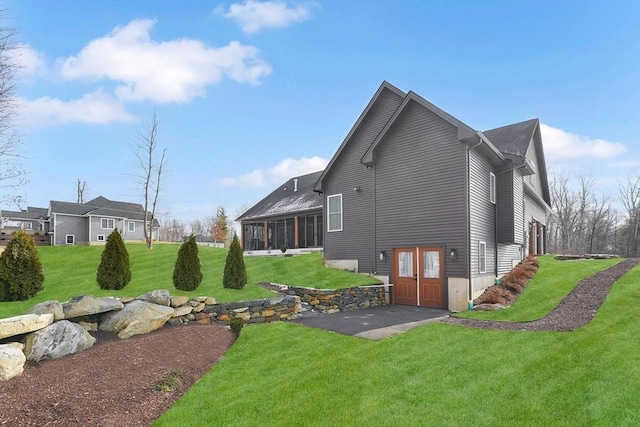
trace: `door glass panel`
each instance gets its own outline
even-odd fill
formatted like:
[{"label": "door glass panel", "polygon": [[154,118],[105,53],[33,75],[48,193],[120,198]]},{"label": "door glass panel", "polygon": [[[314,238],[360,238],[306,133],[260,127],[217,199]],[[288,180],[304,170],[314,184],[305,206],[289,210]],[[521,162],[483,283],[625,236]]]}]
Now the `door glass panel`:
[{"label": "door glass panel", "polygon": [[399,277],[414,277],[413,266],[413,252],[398,252],[398,267]]},{"label": "door glass panel", "polygon": [[440,266],[439,251],[423,251],[423,264],[424,268],[423,275],[424,278],[439,278],[440,270]]}]

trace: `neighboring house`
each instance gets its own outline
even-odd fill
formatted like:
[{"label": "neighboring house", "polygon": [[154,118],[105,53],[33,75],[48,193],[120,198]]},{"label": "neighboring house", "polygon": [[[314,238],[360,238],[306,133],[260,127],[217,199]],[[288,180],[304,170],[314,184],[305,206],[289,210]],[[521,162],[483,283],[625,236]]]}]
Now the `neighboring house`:
[{"label": "neighboring house", "polygon": [[26,210],[16,211],[0,210],[0,229],[4,232],[12,232],[21,229],[36,232],[47,233],[49,230],[49,224],[48,209],[46,208],[28,207]]},{"label": "neighboring house", "polygon": [[323,197],[314,191],[314,186],[323,171],[296,177],[290,179],[235,220],[241,222],[241,242],[245,251],[280,249],[284,246],[289,249],[298,248],[312,248],[323,247]]},{"label": "neighboring house", "polygon": [[324,256],[327,264],[379,276],[393,284],[393,303],[466,310],[470,301],[527,255],[544,253],[546,216],[550,209],[549,191],[539,123],[536,119],[482,132],[473,129],[413,92],[405,93],[387,82],[383,82],[342,143],[315,185],[315,190],[324,196]]},{"label": "neighboring house", "polygon": [[[120,231],[123,240],[130,242],[135,241],[144,241],[143,227],[144,223],[144,211],[141,204],[113,201],[100,196],[84,204],[56,201],[50,201],[48,215],[50,219],[52,235],[52,245],[97,244],[104,244],[109,234],[116,228]],[[152,225],[152,240],[157,240],[159,224],[155,218]]]}]

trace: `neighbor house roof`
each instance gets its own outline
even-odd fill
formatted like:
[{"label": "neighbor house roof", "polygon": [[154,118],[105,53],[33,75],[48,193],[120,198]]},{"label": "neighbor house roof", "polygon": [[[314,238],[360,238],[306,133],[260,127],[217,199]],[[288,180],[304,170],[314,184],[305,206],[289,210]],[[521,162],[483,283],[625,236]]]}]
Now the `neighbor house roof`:
[{"label": "neighbor house roof", "polygon": [[313,191],[316,182],[323,171],[319,171],[313,173],[292,178],[281,185],[275,190],[236,219],[243,221],[310,211],[313,210],[321,210],[323,206],[323,198]]},{"label": "neighbor house roof", "polygon": [[27,210],[16,211],[4,210],[0,211],[0,217],[4,218],[21,219],[30,220],[44,218],[48,217],[48,212],[47,208],[27,207]]},{"label": "neighbor house roof", "polygon": [[[144,212],[141,204],[112,201],[100,196],[84,204],[59,201],[50,201],[50,210],[51,214],[55,213],[80,216],[104,216],[144,221]],[[154,218],[153,225],[155,227],[159,226],[158,220]]]}]

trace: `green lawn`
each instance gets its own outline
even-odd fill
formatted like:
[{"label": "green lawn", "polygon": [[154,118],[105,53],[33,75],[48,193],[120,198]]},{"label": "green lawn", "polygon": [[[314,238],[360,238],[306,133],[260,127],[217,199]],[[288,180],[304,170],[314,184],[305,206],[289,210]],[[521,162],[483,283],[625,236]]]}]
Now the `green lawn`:
[{"label": "green lawn", "polygon": [[[246,326],[238,340],[217,365],[153,425],[160,426],[194,425],[257,426],[266,425],[289,426],[402,426],[451,425],[498,426],[634,426],[640,424],[638,401],[640,390],[640,270],[639,265],[617,282],[592,322],[574,332],[485,331],[438,323],[429,324],[378,342],[369,341],[282,322]],[[535,280],[529,284],[518,303],[511,308],[515,319],[521,310],[525,317],[539,317],[539,310],[530,309],[530,305],[549,307],[548,296],[562,286],[555,299],[576,285],[583,273],[604,268],[608,263],[588,261],[570,264],[545,259]],[[498,319],[503,315],[495,312],[484,316]]]},{"label": "green lawn", "polygon": [[323,266],[321,253],[286,257],[281,256],[267,257],[245,257],[248,285],[242,290],[225,289],[222,285],[223,271],[227,250],[207,247],[198,248],[203,274],[203,281],[197,290],[190,292],[177,290],[173,287],[172,276],[179,244],[156,244],[151,251],[141,244],[128,244],[127,249],[131,259],[132,281],[120,291],[101,290],[97,284],[95,277],[103,246],[37,247],[45,273],[44,289],[30,300],[14,302],[0,302],[0,318],[24,314],[34,304],[48,300],[66,301],[74,296],[80,295],[136,297],[154,289],[168,289],[172,295],[211,296],[225,302],[273,297],[273,293],[254,284],[258,282],[273,282],[322,288],[336,288],[372,284],[376,281],[369,277]]}]

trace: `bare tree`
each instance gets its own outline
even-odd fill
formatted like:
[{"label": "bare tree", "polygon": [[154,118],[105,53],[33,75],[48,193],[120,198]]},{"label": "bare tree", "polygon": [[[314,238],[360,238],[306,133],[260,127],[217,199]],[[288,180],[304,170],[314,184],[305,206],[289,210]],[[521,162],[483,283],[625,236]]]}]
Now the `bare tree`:
[{"label": "bare tree", "polygon": [[77,181],[77,202],[78,204],[82,204],[84,203],[84,199],[83,195],[86,188],[86,181],[81,181],[79,178]]},{"label": "bare tree", "polygon": [[569,187],[568,176],[558,175],[552,178],[550,190],[553,208],[553,227],[555,231],[555,250],[566,253],[572,249],[571,240],[576,228],[579,216],[578,215],[579,200],[575,193]]},{"label": "bare tree", "polygon": [[626,182],[619,182],[619,199],[627,214],[627,219],[622,231],[626,236],[626,240],[625,255],[638,256],[640,225],[640,168],[635,171],[635,176],[628,178]]},{"label": "bare tree", "polygon": [[[26,172],[22,167],[19,154],[21,143],[15,130],[13,121],[17,114],[17,101],[15,96],[16,82],[16,74],[21,67],[14,59],[16,45],[14,41],[16,32],[14,28],[0,26],[0,189],[0,202],[13,201],[16,205],[21,205],[21,196],[12,193],[26,184]],[[0,8],[0,19],[4,16],[6,11]]]},{"label": "bare tree", "polygon": [[157,116],[155,110],[151,122],[146,126],[144,130],[138,133],[138,141],[132,148],[138,160],[141,173],[138,177],[140,178],[143,188],[144,205],[143,203],[144,217],[143,231],[146,243],[148,249],[152,249],[153,232],[153,228],[157,203],[161,185],[162,172],[165,165],[166,157],[166,148],[163,149],[159,161],[156,160],[158,147],[158,125]]},{"label": "bare tree", "polygon": [[196,235],[208,236],[209,234],[210,228],[208,224],[209,220],[205,219],[204,221],[199,219],[189,221],[190,230],[191,234]]}]

